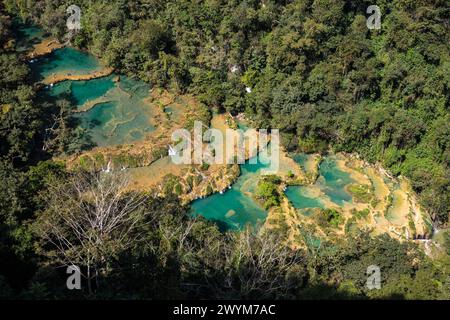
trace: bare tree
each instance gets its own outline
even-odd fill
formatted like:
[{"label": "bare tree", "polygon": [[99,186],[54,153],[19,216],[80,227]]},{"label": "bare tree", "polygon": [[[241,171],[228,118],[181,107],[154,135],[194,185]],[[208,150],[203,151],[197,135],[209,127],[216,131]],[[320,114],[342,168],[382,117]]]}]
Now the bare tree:
[{"label": "bare tree", "polygon": [[[302,260],[304,256],[302,251],[293,250],[287,246],[285,241],[278,235],[263,229],[257,231],[253,228],[247,228],[239,232],[228,232],[222,237],[218,238],[206,236],[199,242],[199,238],[190,236],[194,229],[195,221],[191,220],[176,227],[161,226],[160,233],[164,242],[176,244],[171,250],[176,250],[183,273],[181,286],[190,294],[198,294],[203,290],[215,295],[214,298],[223,299],[238,298],[286,298],[296,286],[300,286],[299,279],[304,273],[298,269],[305,265]],[[198,266],[192,256],[202,259],[200,264],[203,278],[198,277]],[[192,272],[192,268],[197,271]]]},{"label": "bare tree", "polygon": [[223,268],[225,273],[224,282],[221,289],[217,290],[220,298],[229,298],[231,293],[232,297],[252,298],[285,298],[290,290],[298,284],[292,275],[298,274],[298,267],[303,257],[300,252],[290,249],[280,237],[273,233],[262,230],[255,232],[252,228],[248,228],[238,233],[229,233],[230,240],[227,245],[223,247],[225,260]]},{"label": "bare tree", "polygon": [[89,293],[92,294],[92,279],[98,280],[99,273],[111,257],[135,244],[141,237],[140,227],[144,224],[145,216],[144,203],[147,199],[143,194],[126,191],[128,180],[124,173],[111,172],[113,173],[77,173],[64,182],[55,183],[50,186],[46,195],[47,208],[38,218],[36,225],[36,230],[39,236],[46,242],[54,246],[53,256],[64,265],[76,265],[83,269],[82,275],[87,279]]}]

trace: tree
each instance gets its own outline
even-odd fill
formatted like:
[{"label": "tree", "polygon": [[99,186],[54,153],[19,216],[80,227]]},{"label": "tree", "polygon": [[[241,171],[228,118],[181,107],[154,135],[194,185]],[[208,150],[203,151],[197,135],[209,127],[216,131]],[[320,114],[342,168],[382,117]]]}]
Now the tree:
[{"label": "tree", "polygon": [[279,205],[281,201],[281,196],[278,190],[278,186],[281,182],[281,180],[278,176],[270,175],[265,177],[258,182],[256,193],[256,197],[261,200],[262,200],[264,208],[267,209],[273,206]]},{"label": "tree", "polygon": [[142,237],[138,230],[144,222],[144,216],[143,205],[146,199],[144,195],[126,191],[128,184],[127,178],[123,175],[116,173],[101,174],[80,172],[75,174],[66,181],[51,183],[45,196],[46,208],[39,216],[35,225],[35,230],[37,234],[43,241],[42,247],[47,255],[54,256],[57,260],[65,265],[75,265],[82,268],[82,275],[87,279],[89,295],[93,292],[92,280],[98,280],[99,272],[107,272],[106,266],[112,257],[131,246]]},{"label": "tree", "polygon": [[303,285],[307,275],[304,265],[304,257],[302,251],[295,251],[286,246],[280,237],[269,231],[264,231],[255,233],[250,227],[241,232],[228,234],[230,241],[228,245],[224,247],[225,262],[224,269],[225,275],[223,281],[222,287],[217,290],[219,294],[218,298],[262,299],[285,299],[292,296],[295,290]]}]

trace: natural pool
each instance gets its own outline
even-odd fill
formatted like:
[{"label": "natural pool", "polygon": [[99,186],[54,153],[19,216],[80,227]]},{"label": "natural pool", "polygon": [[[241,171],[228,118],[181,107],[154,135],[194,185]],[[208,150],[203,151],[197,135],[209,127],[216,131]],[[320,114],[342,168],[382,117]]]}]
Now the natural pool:
[{"label": "natural pool", "polygon": [[[239,229],[249,223],[254,225],[265,220],[267,213],[252,197],[261,174],[261,168],[267,168],[269,165],[264,165],[259,162],[255,165],[249,164],[247,160],[247,164],[241,165],[241,175],[231,189],[222,194],[216,193],[206,198],[197,200],[192,203],[192,215],[199,214],[211,220],[216,220],[226,224],[229,229]],[[349,173],[342,171],[337,164],[338,159],[334,156],[326,156],[319,168],[319,177],[316,184],[304,186],[290,186],[286,189],[285,194],[295,208],[302,209],[307,209],[301,211],[307,216],[310,212],[310,208],[325,208],[327,202],[331,201],[340,206],[352,201],[352,196],[345,191],[346,186],[354,182]],[[308,155],[301,154],[293,158],[297,161],[308,162]]]},{"label": "natural pool", "polygon": [[[79,111],[76,116],[80,121],[80,126],[87,130],[93,142],[99,146],[107,146],[127,143],[144,138],[146,134],[154,130],[151,123],[152,113],[152,107],[144,101],[148,94],[150,88],[148,84],[120,75],[113,74],[105,77],[84,81],[64,81],[56,84],[49,89],[50,95],[57,98],[65,97],[71,100]],[[251,165],[248,161],[240,167],[241,175],[233,186],[222,194],[217,193],[203,199],[198,199],[192,203],[192,215],[203,215],[208,219],[220,221],[229,229],[238,229],[248,224],[254,225],[265,220],[267,213],[252,197],[261,174],[261,169],[269,166],[260,162]],[[100,66],[97,60],[92,56],[72,48],[57,49],[51,54],[39,60],[33,67],[36,73],[42,78],[61,72],[75,74],[84,74],[97,70]],[[320,167],[320,176],[317,183],[328,197],[333,201],[339,204],[352,199],[344,190],[345,185],[351,182],[347,173],[339,171],[332,159],[326,158]],[[324,207],[323,201],[309,192],[308,187],[288,187],[286,194],[296,208]],[[296,159],[305,169],[309,169],[306,164],[308,159],[306,155],[301,154]],[[164,110],[175,118],[181,110],[172,110],[170,105]],[[246,129],[245,124],[239,123],[241,129]],[[140,170],[141,174],[146,171]]]},{"label": "natural pool", "polygon": [[[70,100],[79,111],[76,115],[82,128],[86,129],[94,145],[103,146],[118,145],[143,139],[145,135],[155,129],[151,123],[152,114],[152,106],[144,101],[148,95],[150,88],[149,84],[120,75],[113,74],[109,76],[89,80],[73,81],[69,80],[60,82],[47,87],[49,95],[54,98],[65,98]],[[30,65],[37,79],[44,79],[59,73],[75,75],[81,75],[88,74],[101,69],[101,65],[95,57],[89,54],[73,48],[67,47],[55,50],[51,53],[34,61]],[[264,220],[266,212],[253,202],[250,197],[242,193],[240,189],[249,186],[248,182],[255,179],[248,179],[250,172],[260,170],[253,165],[243,165],[242,170],[242,179],[227,193],[226,198],[235,199],[234,204],[230,209],[240,211],[241,208],[245,208],[245,213],[238,213],[230,220],[234,221],[245,220],[251,221]],[[31,49],[32,45],[43,41],[44,35],[42,29],[32,26],[21,25],[20,33],[21,43],[23,50]],[[165,110],[172,118],[177,119],[182,111],[169,106]],[[199,208],[207,207],[207,203],[197,203],[193,206]],[[220,194],[211,196],[211,203]],[[146,172],[136,167],[137,172]]]},{"label": "natural pool", "polygon": [[[69,99],[80,112],[76,115],[82,128],[87,129],[90,139],[95,145],[102,146],[116,145],[135,141],[144,138],[146,134],[154,130],[151,120],[153,116],[152,106],[144,101],[149,94],[150,86],[144,82],[113,74],[109,76],[85,81],[64,81],[47,87],[50,97]],[[102,69],[100,62],[92,55],[70,47],[65,47],[54,51],[47,55],[30,61],[29,63],[35,78],[41,80],[60,73],[74,75],[85,75]],[[44,39],[44,32],[39,27],[17,23],[18,41],[16,45],[19,49],[27,50]]]},{"label": "natural pool", "polygon": [[[114,74],[109,76],[85,81],[66,81],[55,84],[50,90],[50,94],[55,97],[68,97],[81,112],[77,113],[82,128],[87,129],[92,140],[97,146],[107,146],[133,142],[144,138],[146,134],[154,130],[150,120],[152,116],[152,107],[144,102],[150,88],[146,83]],[[261,173],[261,169],[267,166],[259,162],[255,165],[247,163],[241,166],[241,175],[231,189],[222,194],[216,193],[204,199],[195,200],[192,204],[192,215],[199,214],[209,219],[221,221],[230,229],[238,229],[249,223],[253,225],[265,220],[267,212],[251,197]],[[332,201],[338,204],[342,204],[346,201],[351,201],[351,197],[344,189],[346,185],[352,182],[348,174],[341,171],[331,157],[326,157],[319,169],[320,175],[317,184]],[[88,72],[99,65],[92,61],[93,57],[82,53],[73,54],[72,49],[68,51],[57,50],[60,54],[47,56],[49,66],[44,62],[36,70],[44,76],[62,70],[76,72]],[[296,208],[324,208],[322,199],[315,197],[308,191],[308,187],[288,187],[286,194]],[[301,154],[293,158],[307,170],[308,156]],[[172,110],[169,105],[166,111],[170,112],[172,116],[176,116],[181,110]],[[57,56],[58,63],[49,63]]]},{"label": "natural pool", "polygon": [[[342,206],[346,203],[352,202],[352,197],[346,190],[346,186],[355,182],[350,176],[350,174],[341,170],[338,165],[336,156],[328,156],[324,158],[319,167],[319,177],[314,185],[300,186],[292,186],[288,187],[285,193],[288,198],[294,207],[299,209],[314,208],[325,208],[325,202],[330,201],[337,205]],[[310,163],[309,157],[312,155],[301,154],[293,155],[293,159],[298,163],[306,170],[310,170],[307,164]]]},{"label": "natural pool", "polygon": [[408,222],[406,216],[402,213],[409,213],[409,209],[408,196],[406,192],[400,188],[400,184],[395,184],[396,189],[389,195],[392,197],[390,206],[385,214],[385,218],[390,222],[395,225],[404,225]]},{"label": "natural pool", "polygon": [[261,173],[261,169],[268,168],[268,165],[261,163],[259,160],[257,164],[250,164],[248,160],[246,163],[240,166],[241,174],[236,182],[231,188],[222,194],[218,193],[212,195],[206,198],[195,200],[192,204],[191,211],[193,215],[201,215],[210,220],[216,220],[226,224],[226,229],[239,229],[248,224],[254,225],[265,220],[267,213],[249,194],[254,192]]},{"label": "natural pool", "polygon": [[35,27],[37,26],[23,24],[18,21],[14,21],[14,26],[13,30],[15,30],[16,34],[16,50],[19,52],[23,52],[30,49],[34,44],[38,43],[43,40],[45,32],[41,28]]},{"label": "natural pool", "polygon": [[[83,81],[64,81],[56,84],[50,88],[49,93],[52,97],[67,98],[72,102],[80,112],[75,115],[80,121],[80,126],[88,131],[90,140],[96,145],[101,146],[117,145],[136,141],[144,138],[146,134],[154,130],[151,120],[153,115],[152,106],[144,101],[147,97],[150,89],[149,85],[141,81],[135,80],[128,77],[113,74],[106,77]],[[73,49],[68,49],[55,50],[61,53],[51,54],[38,64],[34,70],[43,78],[63,69],[72,73],[88,73],[99,65],[94,57]],[[53,61],[57,56],[58,63]]]},{"label": "natural pool", "polygon": [[65,95],[71,99],[78,108],[81,108],[84,104],[88,102],[99,98],[106,94],[110,90],[114,88],[115,84],[113,80],[113,76],[106,76],[108,77],[99,78],[86,81],[66,81],[55,84],[49,94],[55,97]]},{"label": "natural pool", "polygon": [[294,207],[299,209],[314,208],[324,208],[324,204],[322,200],[316,196],[312,194],[309,186],[289,186],[285,193],[288,198],[291,202]]},{"label": "natural pool", "polygon": [[153,116],[152,110],[153,106],[145,102],[150,86],[142,82],[124,76],[120,76],[120,81],[114,81],[118,75],[110,75],[112,76],[85,81],[65,81],[57,84],[51,88],[50,93],[53,96],[67,97],[73,101],[78,109],[84,110],[76,114],[82,128],[87,129],[92,140],[97,146],[105,146],[116,145],[133,142],[144,138],[146,134],[153,131],[155,127],[150,123]]},{"label": "natural pool", "polygon": [[100,103],[88,111],[77,114],[81,121],[81,127],[88,129],[92,140],[97,146],[108,146],[124,144],[143,139],[145,135],[155,129],[149,122],[150,115],[145,115],[145,111],[138,107],[132,109],[122,104],[115,101],[111,102]]},{"label": "natural pool", "polygon": [[39,75],[42,78],[46,78],[54,74],[59,74],[61,73],[75,75],[85,75],[102,69],[102,67],[98,60],[93,56],[89,54],[73,48],[67,47],[55,50],[51,53],[45,56],[40,58],[34,63],[31,66],[35,73]]},{"label": "natural pool", "polygon": [[314,156],[304,153],[298,153],[293,155],[292,156],[292,157],[301,167],[305,172],[310,172],[313,170],[312,166],[314,163],[315,162],[310,159]]},{"label": "natural pool", "polygon": [[355,182],[350,176],[349,172],[345,172],[340,169],[337,164],[337,160],[335,156],[329,156],[324,158],[319,167],[319,173],[320,175],[316,183],[323,192],[329,197],[331,201],[339,205],[343,205],[346,202],[351,202],[352,198],[350,194],[345,190],[345,187],[350,184]]}]

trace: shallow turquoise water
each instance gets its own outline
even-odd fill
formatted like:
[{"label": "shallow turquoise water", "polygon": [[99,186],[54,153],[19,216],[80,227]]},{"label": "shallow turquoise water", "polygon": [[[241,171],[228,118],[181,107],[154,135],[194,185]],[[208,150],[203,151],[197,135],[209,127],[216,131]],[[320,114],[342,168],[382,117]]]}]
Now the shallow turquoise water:
[{"label": "shallow turquoise water", "polygon": [[80,119],[81,127],[87,129],[91,139],[97,146],[105,146],[116,145],[133,142],[144,138],[146,134],[154,130],[150,122],[152,115],[151,106],[144,103],[143,100],[148,94],[150,86],[147,84],[121,75],[119,83],[112,80],[118,75],[112,75],[107,77],[95,79],[87,81],[67,81],[56,84],[50,91],[50,95],[68,98],[75,103],[76,107],[79,108],[89,101],[96,101],[97,103],[92,108],[87,111],[78,113],[74,116]]},{"label": "shallow turquoise water", "polygon": [[[155,130],[150,122],[152,115],[152,107],[143,101],[148,95],[150,88],[149,84],[123,76],[118,77],[114,74],[109,76],[85,81],[64,81],[56,84],[49,89],[49,94],[56,98],[65,98],[71,101],[76,108],[91,106],[87,111],[78,113],[74,116],[79,119],[81,127],[87,129],[88,137],[84,137],[99,146],[119,145],[143,139],[147,133]],[[32,65],[33,70],[42,78],[60,72],[75,74],[85,74],[95,71],[100,68],[100,64],[95,57],[72,48],[64,48],[55,51]]]},{"label": "shallow turquoise water", "polygon": [[40,77],[44,78],[57,73],[69,73],[73,75],[84,75],[100,69],[102,68],[98,60],[93,56],[87,53],[72,48],[66,47],[64,48],[55,50],[51,54],[39,59],[36,63],[32,64],[32,68]]},{"label": "shallow turquoise water", "polygon": [[[148,84],[120,75],[120,82],[113,81],[117,75],[113,75],[107,77],[85,81],[66,81],[57,84],[50,89],[50,94],[56,97],[67,97],[79,108],[89,102],[97,102],[94,106],[87,111],[76,114],[81,126],[87,130],[93,142],[100,146],[116,145],[135,141],[144,138],[146,134],[154,130],[150,122],[152,115],[151,107],[143,102],[150,88]],[[203,215],[208,219],[221,221],[229,229],[239,229],[248,224],[254,225],[265,220],[268,213],[248,194],[254,192],[261,173],[261,169],[269,166],[260,162],[253,164],[247,163],[241,166],[241,174],[236,183],[223,194],[217,193],[206,198],[197,200],[192,203],[191,215]],[[79,74],[92,72],[100,66],[97,60],[92,56],[70,48],[65,48],[56,51],[38,62],[32,67],[43,77],[60,72]],[[320,167],[321,176],[317,182],[326,194],[334,202],[341,204],[345,201],[351,201],[351,197],[344,190],[345,185],[351,182],[348,174],[339,170],[333,160],[326,158]],[[296,207],[305,208],[323,207],[321,201],[307,196],[300,187],[290,187],[286,193]],[[247,126],[240,124],[240,128],[245,130]],[[305,162],[301,156],[296,161]]]},{"label": "shallow turquoise water", "polygon": [[307,193],[305,191],[307,187],[301,186],[289,186],[285,192],[286,195],[291,202],[294,207],[299,209],[312,208],[324,208],[323,203],[317,198],[308,197]]},{"label": "shallow turquoise water", "polygon": [[[107,102],[98,104],[88,111],[79,113],[79,116],[82,120],[82,126],[90,129],[93,140],[98,146],[118,145],[143,139],[145,135],[155,129],[150,122],[152,117],[152,106],[144,103],[143,101],[148,95],[150,86],[144,82],[121,76],[120,82],[114,83],[114,87],[105,94],[99,95],[110,102]],[[109,87],[110,83],[106,82],[101,90],[105,90]]]},{"label": "shallow turquoise water", "polygon": [[[200,214],[210,220],[217,220],[226,224],[229,229],[239,229],[249,223],[254,225],[259,221],[263,222],[267,214],[247,193],[254,192],[259,178],[261,168],[269,166],[259,163],[251,166],[248,162],[241,166],[241,175],[231,189],[222,194],[214,194],[204,199],[195,200],[192,204],[192,214]],[[349,174],[339,169],[334,157],[326,157],[322,163],[319,170],[320,174],[317,185],[325,195],[338,205],[342,205],[346,202],[351,202],[352,198],[345,190],[346,185],[353,182]],[[308,186],[289,186],[285,193],[295,208],[304,209],[304,214],[307,215],[311,213],[308,209],[325,207],[324,202],[319,198],[310,197],[307,192]],[[227,216],[231,209],[234,211],[234,215]],[[297,157],[300,161],[307,158]]]},{"label": "shallow turquoise water", "polygon": [[99,146],[118,145],[132,142],[143,138],[146,132],[151,132],[153,128],[146,117],[140,117],[136,111],[127,109],[125,105],[115,102],[107,102],[105,103],[100,103],[90,110],[77,115],[81,120],[81,127],[88,129],[93,142]]},{"label": "shallow turquoise water", "polygon": [[117,84],[112,80],[114,76],[109,76],[107,77],[100,78],[87,81],[66,81],[58,83],[54,86],[50,92],[52,96],[57,96],[65,94],[69,96],[75,104],[79,107],[90,100],[96,99],[104,95]]},{"label": "shallow turquoise water", "polygon": [[[354,183],[349,174],[339,169],[337,165],[336,160],[332,155],[324,158],[319,168],[319,173],[320,175],[316,182],[316,186],[333,202],[341,206],[346,202],[351,202],[352,198],[350,194],[346,192],[345,187],[349,184]],[[288,187],[285,193],[295,208],[303,209],[308,208],[324,208],[323,202],[318,198],[312,198],[307,196],[307,190],[308,186],[291,186],[293,187]],[[305,154],[298,154],[293,156],[293,159],[303,167],[309,156]]]},{"label": "shallow turquoise water", "polygon": [[345,186],[355,182],[350,178],[350,174],[339,169],[335,160],[333,157],[325,157],[320,165],[319,170],[320,176],[316,182],[326,195],[335,203],[342,206],[346,202],[351,202],[352,198],[350,194],[345,191]]},{"label": "shallow turquoise water", "polygon": [[236,122],[237,122],[238,129],[243,130],[244,132],[248,130],[249,129],[250,129],[248,125],[245,123],[241,121],[237,120]]},{"label": "shallow turquoise water", "polygon": [[[151,107],[142,101],[147,97],[150,88],[148,84],[121,75],[119,83],[113,80],[118,76],[113,74],[107,77],[85,81],[65,81],[47,88],[50,95],[56,98],[67,98],[78,108],[90,102],[95,105],[85,112],[80,112],[75,115],[80,121],[80,126],[86,129],[92,142],[100,146],[116,145],[130,142],[144,138],[145,134],[155,129],[149,122],[152,116]],[[216,219],[226,224],[227,228],[238,229],[249,223],[254,224],[265,220],[267,213],[246,193],[254,191],[260,175],[260,170],[268,166],[259,162],[255,164],[247,163],[241,166],[241,175],[233,186],[222,195],[218,193],[207,198],[194,201],[192,205],[192,215],[200,214],[209,219]],[[57,49],[51,54],[31,65],[37,76],[43,78],[55,73],[85,74],[94,71],[101,66],[95,57],[72,48]],[[230,216],[230,210],[234,210],[234,214]]]},{"label": "shallow turquoise water", "polygon": [[[260,176],[260,172],[262,168],[268,168],[268,165],[260,163],[259,160],[257,164],[246,163],[240,166],[241,174],[236,183],[228,190],[222,194],[218,193],[212,195],[206,198],[197,200],[192,203],[191,212],[194,216],[199,214],[210,220],[217,220],[222,223],[226,224],[226,229],[240,229],[249,224],[254,225],[265,220],[267,212],[261,207],[249,196],[244,193],[254,191]],[[232,216],[227,216],[231,209],[235,212]]]}]

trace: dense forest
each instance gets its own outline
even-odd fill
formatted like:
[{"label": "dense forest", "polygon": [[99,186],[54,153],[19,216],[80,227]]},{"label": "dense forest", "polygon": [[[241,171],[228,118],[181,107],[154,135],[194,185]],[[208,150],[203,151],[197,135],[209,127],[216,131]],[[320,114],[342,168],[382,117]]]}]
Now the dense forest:
[{"label": "dense forest", "polygon": [[[404,175],[410,179],[424,206],[431,214],[436,226],[446,226],[450,209],[450,135],[449,92],[450,77],[449,34],[449,9],[447,1],[376,1],[383,14],[380,31],[366,28],[366,9],[372,2],[339,0],[257,1],[117,0],[111,1],[5,0],[0,3],[0,183],[0,298],[203,298],[276,298],[280,299],[337,298],[375,298],[450,299],[448,279],[449,258],[431,261],[414,243],[399,242],[384,235],[372,238],[364,235],[322,244],[318,250],[292,250],[283,246],[282,235],[275,231],[255,233],[251,230],[221,233],[214,223],[200,218],[191,219],[175,195],[162,198],[133,193],[122,195],[117,188],[123,181],[118,174],[102,180],[95,173],[67,172],[63,164],[49,160],[63,150],[70,150],[77,133],[66,131],[68,105],[41,100],[28,68],[14,48],[13,18],[35,23],[63,41],[70,40],[73,45],[88,50],[119,72],[134,75],[157,86],[194,94],[208,107],[220,107],[234,114],[244,112],[262,127],[280,128],[286,149],[308,152],[346,151],[358,153],[367,161],[380,163],[394,175]],[[94,226],[80,231],[77,221],[92,218],[92,212],[102,214],[102,204],[90,202],[79,195],[86,190],[112,204],[112,214],[130,216],[106,230]],[[82,30],[70,39],[66,39],[66,8],[73,3],[82,8]],[[80,265],[86,280],[82,291],[68,291],[65,286],[67,261]],[[366,269],[374,259],[383,270],[381,290],[370,291],[365,287]],[[51,246],[62,238],[71,245]],[[53,142],[48,148],[49,134]]]},{"label": "dense forest", "polygon": [[[261,126],[283,129],[285,146],[306,151],[326,151],[330,143],[335,150],[360,153],[368,161],[379,161],[395,175],[403,174],[411,179],[424,204],[438,221],[444,223],[448,220],[450,201],[448,164],[450,127],[448,108],[449,76],[449,10],[447,1],[377,1],[383,13],[381,30],[369,30],[366,26],[366,10],[371,1],[180,1],[149,0],[145,1],[39,1],[5,1],[6,8],[23,18],[35,21],[61,39],[65,34],[66,6],[76,3],[82,8],[82,30],[72,41],[77,46],[85,48],[121,72],[136,75],[156,85],[194,93],[206,104],[220,106],[233,113],[244,111],[254,116]],[[252,94],[246,94],[245,87],[251,88]]]}]

